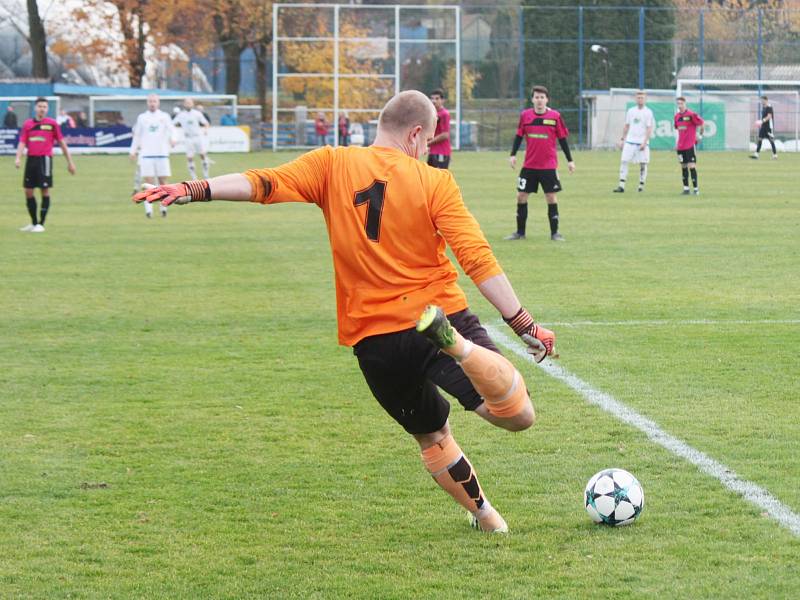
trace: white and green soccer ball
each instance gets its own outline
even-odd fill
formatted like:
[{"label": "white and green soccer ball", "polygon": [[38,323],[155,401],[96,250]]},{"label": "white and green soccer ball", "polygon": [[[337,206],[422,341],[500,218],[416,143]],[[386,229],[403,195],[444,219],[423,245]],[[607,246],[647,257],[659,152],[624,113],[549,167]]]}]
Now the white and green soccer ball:
[{"label": "white and green soccer ball", "polygon": [[641,513],[644,506],[644,493],[641,485],[633,475],[623,469],[615,468],[609,468],[596,473],[587,483],[584,496],[585,507],[590,517],[594,522],[614,526],[621,526],[631,524]]}]

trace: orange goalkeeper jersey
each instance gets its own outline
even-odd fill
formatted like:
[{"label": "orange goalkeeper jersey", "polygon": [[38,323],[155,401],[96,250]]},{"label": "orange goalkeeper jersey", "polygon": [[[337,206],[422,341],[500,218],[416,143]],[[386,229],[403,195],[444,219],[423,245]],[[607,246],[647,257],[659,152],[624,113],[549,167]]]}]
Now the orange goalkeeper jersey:
[{"label": "orange goalkeeper jersey", "polygon": [[277,168],[248,170],[245,174],[253,186],[251,201],[268,204],[283,202],[307,202],[317,204],[324,214],[334,261],[339,342],[350,347],[367,336],[400,331],[412,327],[427,304],[439,304],[448,315],[468,307],[465,295],[457,283],[458,273],[445,253],[446,244],[450,245],[466,274],[477,284],[502,272],[476,221],[464,205],[459,189],[450,171],[430,167],[396,149],[374,147],[322,147]]}]

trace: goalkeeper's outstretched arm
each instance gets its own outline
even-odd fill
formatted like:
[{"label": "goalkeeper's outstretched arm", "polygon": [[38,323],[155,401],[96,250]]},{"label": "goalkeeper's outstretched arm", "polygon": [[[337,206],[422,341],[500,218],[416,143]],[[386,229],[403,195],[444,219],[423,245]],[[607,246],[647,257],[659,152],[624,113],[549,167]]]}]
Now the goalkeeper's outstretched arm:
[{"label": "goalkeeper's outstretched arm", "polygon": [[203,202],[213,200],[242,201],[250,201],[253,193],[252,186],[249,180],[243,174],[229,174],[205,180],[197,180],[173,184],[168,184],[150,188],[134,195],[132,200],[136,203],[147,202],[159,202],[166,207],[172,204],[185,204],[191,202]]},{"label": "goalkeeper's outstretched arm", "polygon": [[208,180],[210,191],[211,199],[216,200],[241,201],[250,201],[252,197],[252,186],[249,180],[242,174],[236,173],[215,177]]}]

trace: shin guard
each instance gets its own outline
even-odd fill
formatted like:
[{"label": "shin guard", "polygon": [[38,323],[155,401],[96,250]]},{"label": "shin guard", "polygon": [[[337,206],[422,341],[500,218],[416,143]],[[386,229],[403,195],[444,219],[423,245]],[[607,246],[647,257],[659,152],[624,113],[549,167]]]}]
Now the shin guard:
[{"label": "shin guard", "polygon": [[421,451],[421,456],[426,468],[440,487],[450,494],[453,499],[474,515],[488,505],[471,463],[467,459],[452,436],[450,434],[438,443]]}]

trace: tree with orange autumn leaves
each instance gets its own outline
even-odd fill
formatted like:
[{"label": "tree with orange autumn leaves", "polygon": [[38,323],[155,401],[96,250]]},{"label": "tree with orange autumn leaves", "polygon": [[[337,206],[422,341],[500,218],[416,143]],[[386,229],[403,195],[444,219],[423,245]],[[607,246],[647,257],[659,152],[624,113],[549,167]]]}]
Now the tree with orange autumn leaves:
[{"label": "tree with orange autumn leaves", "polygon": [[[694,44],[699,36],[699,23],[701,10],[703,15],[703,35],[705,42],[705,61],[722,64],[752,64],[755,50],[754,42],[759,36],[759,11],[761,14],[761,37],[767,49],[771,48],[771,42],[779,42],[774,46],[780,54],[780,47],[787,46],[791,51],[800,35],[800,3],[795,0],[709,0],[704,2],[696,0],[673,0],[677,13],[676,40]],[[796,56],[777,56],[765,56],[765,60],[776,62],[796,62]]]},{"label": "tree with orange autumn leaves", "polygon": [[240,58],[245,49],[251,48],[256,58],[257,70],[257,93],[262,100],[266,95],[266,70],[270,55],[269,50],[272,39],[272,3],[264,0],[85,0],[72,10],[71,16],[76,34],[55,44],[55,50],[63,55],[79,55],[88,61],[116,56],[126,69],[131,87],[141,87],[146,65],[146,50],[148,46],[161,47],[171,44],[181,48],[188,55],[206,54],[217,44],[222,49],[226,67],[226,93],[238,94],[241,75]]},{"label": "tree with orange autumn leaves", "polygon": [[[272,50],[272,2],[261,0],[82,0],[72,12],[73,37],[56,42],[53,46],[62,56],[79,55],[85,62],[113,58],[125,67],[131,87],[140,87],[145,71],[148,49],[163,48],[173,45],[182,49],[187,56],[205,55],[216,46],[221,47],[225,63],[225,92],[238,95],[241,77],[240,62],[242,53],[249,48],[255,56],[257,101],[263,106],[262,119],[268,119],[267,72]],[[339,72],[344,75],[381,73],[392,74],[394,69],[393,47],[385,40],[363,40],[370,35],[367,24],[358,22],[352,14],[342,16],[340,23]],[[282,43],[280,50],[282,69],[291,72],[331,73],[333,69],[333,41],[321,42],[292,41]],[[345,108],[373,108],[382,105],[394,92],[393,78],[342,77],[339,84],[339,105]],[[283,78],[279,92],[289,102],[296,100],[313,107],[333,106],[333,79],[329,77]],[[281,12],[281,30],[293,36],[330,38],[332,34],[332,10],[309,9]],[[462,87],[468,96],[477,79],[468,73],[462,80]],[[440,85],[454,87],[455,77],[451,67]]]}]

